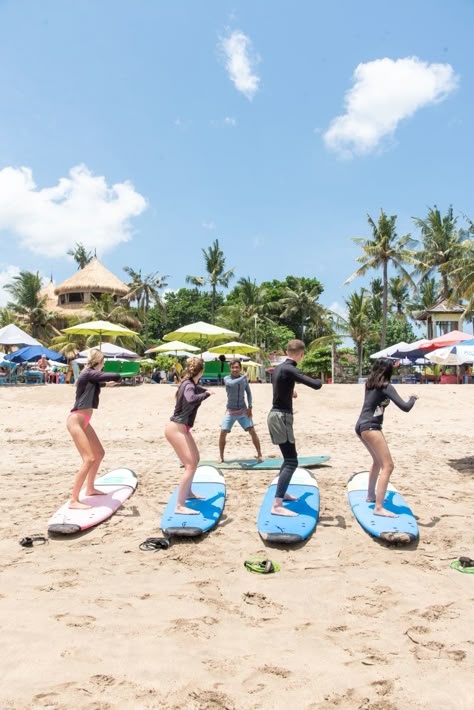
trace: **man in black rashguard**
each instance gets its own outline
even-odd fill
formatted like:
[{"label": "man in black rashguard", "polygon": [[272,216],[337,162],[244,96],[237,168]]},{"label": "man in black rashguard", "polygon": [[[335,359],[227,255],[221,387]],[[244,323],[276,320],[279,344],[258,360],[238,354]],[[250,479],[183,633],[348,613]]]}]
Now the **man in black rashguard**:
[{"label": "man in black rashguard", "polygon": [[296,382],[306,385],[314,389],[321,389],[322,381],[307,376],[297,369],[297,365],[304,356],[304,343],[300,340],[290,340],[287,346],[287,359],[275,368],[272,376],[273,396],[272,408],[267,419],[268,426],[272,442],[280,447],[283,458],[283,462],[280,470],[276,493],[271,512],[278,515],[294,516],[298,514],[288,509],[283,506],[283,500],[296,500],[286,493],[292,476],[298,465],[298,461],[293,428],[293,414],[292,399],[297,396],[294,387]]}]

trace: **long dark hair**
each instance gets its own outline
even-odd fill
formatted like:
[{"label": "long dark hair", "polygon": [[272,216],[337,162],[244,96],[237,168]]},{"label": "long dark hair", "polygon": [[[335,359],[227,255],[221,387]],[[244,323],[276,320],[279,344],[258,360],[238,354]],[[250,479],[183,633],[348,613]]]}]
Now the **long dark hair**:
[{"label": "long dark hair", "polygon": [[375,362],[369,375],[366,382],[366,389],[370,390],[375,389],[381,389],[390,382],[393,372],[393,361],[387,358],[378,358]]}]

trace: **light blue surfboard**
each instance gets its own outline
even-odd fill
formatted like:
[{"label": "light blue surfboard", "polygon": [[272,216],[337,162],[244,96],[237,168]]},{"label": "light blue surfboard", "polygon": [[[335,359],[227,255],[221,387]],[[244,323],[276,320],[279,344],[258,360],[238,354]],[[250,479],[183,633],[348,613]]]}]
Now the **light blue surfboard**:
[{"label": "light blue surfboard", "polygon": [[273,480],[268,488],[261,505],[257,522],[258,532],[264,541],[292,544],[306,539],[315,529],[319,515],[320,501],[319,488],[316,480],[310,472],[302,468],[297,468],[293,475],[287,492],[291,495],[298,497],[298,501],[284,501],[284,506],[298,514],[297,516],[272,515],[271,510],[277,487],[278,477]]},{"label": "light blue surfboard", "polygon": [[200,466],[195,473],[191,490],[196,494],[205,497],[201,499],[189,499],[186,503],[187,507],[199,511],[198,514],[183,515],[174,512],[177,500],[178,487],[175,489],[163,513],[161,521],[161,527],[166,536],[184,536],[189,537],[198,536],[212,529],[217,523],[224,509],[226,490],[224,477],[219,469],[212,466]]},{"label": "light blue surfboard", "polygon": [[374,504],[366,501],[368,485],[369,472],[360,472],[352,475],[347,484],[347,488],[349,504],[356,519],[365,531],[374,537],[390,542],[401,542],[408,543],[418,538],[419,534],[418,526],[415,517],[401,495],[393,485],[389,482],[384,507],[397,514],[398,518],[392,518],[374,515]]}]

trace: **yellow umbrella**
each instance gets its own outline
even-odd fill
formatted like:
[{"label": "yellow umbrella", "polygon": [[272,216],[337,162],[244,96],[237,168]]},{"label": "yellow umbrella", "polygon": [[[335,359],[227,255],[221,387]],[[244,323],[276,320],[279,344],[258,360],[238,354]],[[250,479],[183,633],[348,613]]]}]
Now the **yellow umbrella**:
[{"label": "yellow umbrella", "polygon": [[228,353],[236,354],[235,353],[244,355],[249,353],[258,352],[260,348],[250,345],[243,343],[234,341],[226,343],[220,345],[209,348],[209,352],[220,354],[219,353],[225,354]]},{"label": "yellow umbrella", "polygon": [[118,336],[139,337],[137,333],[129,329],[111,322],[103,321],[93,321],[85,323],[79,324],[69,327],[61,331],[68,334],[87,335],[91,335],[95,334],[99,335],[99,342],[101,343],[103,336],[107,336],[118,337]]},{"label": "yellow umbrella", "polygon": [[204,322],[197,322],[185,326],[163,336],[163,340],[167,341],[176,340],[188,341],[199,339],[205,339],[217,342],[232,337],[238,336],[239,333],[229,330]]},{"label": "yellow umbrella", "polygon": [[174,340],[157,346],[152,347],[145,351],[145,354],[162,352],[164,353],[173,351],[177,353],[179,351],[197,352],[200,349],[195,346],[181,341]]}]

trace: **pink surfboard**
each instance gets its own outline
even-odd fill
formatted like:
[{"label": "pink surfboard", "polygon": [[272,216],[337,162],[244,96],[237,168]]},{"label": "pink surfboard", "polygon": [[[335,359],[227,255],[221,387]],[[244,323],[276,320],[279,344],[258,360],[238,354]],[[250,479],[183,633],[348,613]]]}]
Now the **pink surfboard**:
[{"label": "pink surfboard", "polygon": [[138,484],[137,478],[134,472],[125,468],[119,468],[111,471],[96,479],[95,487],[105,493],[101,496],[81,497],[81,501],[93,507],[86,509],[71,509],[67,501],[50,519],[48,523],[48,533],[72,534],[92,527],[111,517],[134,492]]}]

